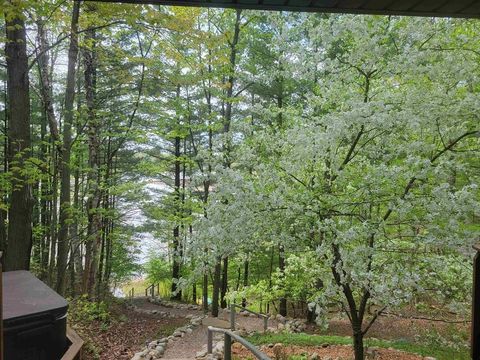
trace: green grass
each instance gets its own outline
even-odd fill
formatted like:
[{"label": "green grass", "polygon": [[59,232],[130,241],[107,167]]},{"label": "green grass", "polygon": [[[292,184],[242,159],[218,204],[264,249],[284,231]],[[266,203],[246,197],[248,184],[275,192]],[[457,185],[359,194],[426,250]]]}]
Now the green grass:
[{"label": "green grass", "polygon": [[140,296],[145,294],[145,288],[149,285],[146,280],[142,279],[138,279],[138,280],[131,281],[127,283],[125,283],[121,288],[126,297],[132,288],[134,288],[134,292],[135,296]]},{"label": "green grass", "polygon": [[[146,288],[152,284],[146,279],[138,279],[128,282],[121,286],[122,290],[126,297],[133,287],[135,296],[144,296]],[[160,297],[165,299],[169,299],[171,294],[171,281],[167,280],[160,282]],[[182,291],[182,297],[184,302],[192,302],[193,295],[192,294],[192,288],[188,287]],[[202,295],[202,291],[201,286],[197,285],[197,303],[201,302]],[[155,295],[157,295],[157,288],[155,288]]]},{"label": "green grass", "polygon": [[[455,350],[455,349],[424,344],[411,343],[404,340],[391,341],[365,338],[364,342],[365,346],[385,348],[391,348],[421,355],[434,357],[438,360],[470,360],[468,349]],[[298,334],[279,333],[277,334],[257,334],[247,339],[256,345],[263,345],[273,343],[281,343],[285,345],[312,346],[319,346],[323,344],[338,345],[351,345],[353,340],[349,337],[318,335],[311,335],[302,333]]]}]

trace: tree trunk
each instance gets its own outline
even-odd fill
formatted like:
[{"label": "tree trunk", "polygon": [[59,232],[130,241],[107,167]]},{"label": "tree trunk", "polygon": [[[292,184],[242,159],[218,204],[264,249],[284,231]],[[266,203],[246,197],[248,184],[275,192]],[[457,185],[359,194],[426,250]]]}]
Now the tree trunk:
[{"label": "tree trunk", "polygon": [[[248,286],[249,267],[249,261],[247,260],[246,259],[244,263],[243,286],[244,288]],[[246,306],[246,298],[242,298],[242,307],[245,308]]]},{"label": "tree trunk", "polygon": [[228,257],[223,258],[223,270],[221,288],[221,294],[220,298],[221,308],[225,309],[227,306],[226,298],[225,298],[227,290],[228,290]]},{"label": "tree trunk", "polygon": [[[112,263],[113,249],[112,238],[111,234],[113,234],[115,226],[114,220],[110,218],[108,226],[108,233],[111,235],[106,238],[107,243],[106,244],[106,254],[105,269],[104,282],[105,286],[104,291],[107,291],[110,283],[112,268]],[[113,173],[112,182],[113,180],[112,186],[116,185],[115,184],[117,171],[116,156],[112,160],[112,169]],[[115,195],[111,195],[109,203],[110,209],[114,210],[116,206],[116,199]]]},{"label": "tree trunk", "polygon": [[80,5],[79,1],[73,2],[73,9],[71,21],[70,40],[68,55],[68,64],[64,108],[65,113],[63,127],[63,142],[61,158],[61,178],[60,201],[60,210],[58,242],[57,276],[56,281],[56,291],[63,295],[65,291],[65,278],[67,263],[68,251],[70,247],[69,240],[70,235],[69,230],[71,185],[70,180],[71,173],[70,166],[70,161],[72,138],[71,132],[74,114],[73,110],[75,91],[76,66],[78,54],[78,24]]},{"label": "tree trunk", "polygon": [[[282,279],[284,278],[285,262],[285,251],[283,246],[281,245],[279,248],[279,267]],[[279,307],[279,311],[280,315],[285,316],[287,316],[287,299],[283,295],[279,300],[280,302]],[[283,286],[283,284],[280,285]]]},{"label": "tree trunk", "polygon": [[178,289],[177,282],[180,277],[180,273],[179,250],[180,245],[179,236],[179,226],[175,226],[173,230],[173,239],[172,274],[171,298],[171,299],[176,300],[181,300],[181,291]]},{"label": "tree trunk", "polygon": [[21,1],[7,1],[11,6],[12,14],[6,14],[6,42],[5,51],[7,66],[7,78],[9,113],[9,126],[8,133],[10,140],[9,162],[12,166],[12,190],[10,201],[7,247],[4,266],[6,271],[15,270],[30,269],[30,255],[32,244],[32,227],[31,222],[33,203],[31,186],[28,182],[27,176],[20,171],[24,168],[24,162],[29,156],[31,144],[30,125],[30,108],[28,62],[26,48],[26,31],[24,22],[20,16],[13,13],[21,14]]},{"label": "tree trunk", "polygon": [[219,311],[219,297],[220,293],[221,277],[221,260],[219,257],[216,262],[215,267],[213,285],[212,307],[212,316],[217,317],[218,317]]},{"label": "tree trunk", "polygon": [[[103,299],[108,290],[108,284],[105,279],[105,273],[107,268],[108,256],[108,240],[110,237],[110,227],[111,221],[110,217],[107,215],[102,218],[101,239],[99,262],[96,289],[96,295],[97,299]],[[110,194],[112,163],[113,159],[111,155],[111,138],[108,137],[106,153],[104,157],[104,168],[106,168],[104,176],[105,189],[102,193],[102,209],[105,214],[109,214],[110,208]]]},{"label": "tree trunk", "polygon": [[[71,255],[74,263],[75,275],[71,285],[75,292],[82,289],[82,281],[84,276],[83,257],[83,248],[80,239],[79,225],[78,221],[73,221],[71,229],[71,239],[72,251]],[[82,205],[80,198],[80,181],[82,176],[79,169],[84,160],[81,152],[75,165],[74,178],[73,207],[75,211],[81,211]],[[78,62],[77,81],[77,93],[80,92],[80,62]],[[82,128],[78,120],[76,125],[77,129],[77,133],[81,132]],[[80,114],[81,103],[78,98],[77,103],[77,110]]]},{"label": "tree trunk", "polygon": [[[6,222],[8,214],[6,210],[2,208],[0,211],[0,250],[5,252],[7,245],[7,231]],[[7,86],[5,81],[4,83],[4,92],[3,94],[5,107],[4,108],[4,119],[3,130],[6,135],[8,132],[8,103]],[[3,168],[2,170],[5,174],[8,170],[8,147],[8,137],[5,136],[2,146],[3,150]],[[2,198],[0,201],[4,202],[8,199]]]},{"label": "tree trunk", "polygon": [[308,303],[307,306],[307,322],[310,323],[314,323],[315,317],[315,311],[311,310],[308,306]]},{"label": "tree trunk", "polygon": [[[100,141],[99,136],[100,128],[100,124],[95,112],[96,68],[95,39],[95,30],[91,29],[86,31],[86,41],[92,47],[84,51],[85,98],[87,107],[87,121],[89,164],[89,171],[87,177],[88,195],[87,203],[88,225],[88,229],[85,253],[85,268],[83,282],[83,291],[87,293],[92,300],[94,295],[98,266],[98,250],[102,239],[101,232],[101,225],[102,225],[100,209],[101,202],[100,177]],[[93,6],[89,6],[89,11],[94,11]]]},{"label": "tree trunk", "polygon": [[[174,149],[175,160],[174,169],[174,193],[175,199],[174,203],[176,216],[176,223],[173,230],[173,245],[172,268],[172,277],[171,298],[175,300],[181,300],[181,292],[178,288],[177,282],[180,277],[180,247],[181,249],[180,240],[180,227],[178,223],[179,219],[181,216],[181,175],[181,138],[177,136],[174,140]],[[177,86],[177,99],[180,95],[180,86]]]},{"label": "tree trunk", "polygon": [[[42,229],[40,243],[40,279],[47,281],[48,273],[49,255],[50,233],[49,222],[50,224],[49,205],[49,201],[47,201],[50,191],[50,185],[49,180],[42,179],[40,185],[40,223]],[[42,117],[41,130],[41,136],[40,159],[42,163],[47,164],[48,150],[46,143],[46,136],[47,130],[46,117]],[[49,166],[47,165],[45,171],[49,171]]]},{"label": "tree trunk", "polygon": [[235,291],[239,291],[238,290],[240,286],[241,274],[241,265],[239,265],[237,269],[237,276],[235,288]]},{"label": "tree trunk", "polygon": [[[275,249],[276,248],[272,247],[271,255],[270,257],[269,276],[269,284],[268,289],[271,289],[272,287],[272,279],[274,254]],[[266,308],[266,312],[269,313],[270,311],[270,302],[268,302]],[[275,305],[273,301],[274,307]]]},{"label": "tree trunk", "polygon": [[[57,240],[57,216],[58,194],[58,173],[62,177],[63,169],[63,163],[61,162],[62,150],[60,142],[58,126],[53,101],[53,93],[51,79],[50,68],[49,45],[47,39],[47,35],[44,26],[44,21],[40,18],[37,22],[38,34],[37,32],[38,52],[38,61],[40,80],[40,92],[45,115],[50,129],[51,157],[53,172],[53,176],[51,194],[52,207],[50,223],[50,233],[51,237],[50,248],[50,259],[48,274],[48,283],[52,286],[54,285],[55,271],[59,261],[64,260],[61,253],[56,250],[60,251],[60,245]],[[45,126],[43,121],[41,126]]]},{"label": "tree trunk", "polygon": [[101,240],[99,260],[98,267],[96,287],[96,299],[103,299],[103,286],[104,264],[105,258],[106,236],[108,236],[108,228],[106,224],[107,222],[104,217],[102,228],[102,236]]},{"label": "tree trunk", "polygon": [[0,250],[2,250],[3,251],[6,247],[6,234],[7,236],[6,229],[6,213],[2,208],[0,211]]},{"label": "tree trunk", "polygon": [[53,170],[53,174],[50,197],[51,195],[50,207],[51,205],[50,212],[49,224],[50,244],[49,267],[48,272],[48,285],[53,286],[54,275],[55,273],[57,245],[57,224],[58,220],[57,216],[58,194],[58,179],[57,156],[56,149],[52,143],[51,150],[52,154],[51,157],[51,161]]},{"label": "tree trunk", "polygon": [[357,360],[364,360],[364,356],[363,335],[362,331],[357,329],[358,330],[354,330],[353,334],[354,350],[354,359]]},{"label": "tree trunk", "polygon": [[206,271],[205,270],[203,275],[202,292],[202,303],[203,311],[205,314],[208,313],[208,275]]},{"label": "tree trunk", "polygon": [[241,28],[240,27],[241,16],[242,10],[237,8],[236,13],[236,21],[235,21],[233,38],[230,44],[230,61],[229,65],[230,67],[227,79],[226,103],[222,104],[224,107],[223,132],[225,136],[223,147],[224,165],[228,169],[231,165],[231,142],[230,133],[232,114],[233,91],[236,79],[235,72],[237,52],[237,46],[239,41]]}]

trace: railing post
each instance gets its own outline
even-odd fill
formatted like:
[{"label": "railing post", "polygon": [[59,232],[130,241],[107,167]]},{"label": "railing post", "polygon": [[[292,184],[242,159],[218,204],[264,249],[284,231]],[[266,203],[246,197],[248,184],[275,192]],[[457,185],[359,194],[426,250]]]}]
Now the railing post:
[{"label": "railing post", "polygon": [[260,360],[271,360],[268,356],[245,339],[231,331],[226,329],[209,326],[207,336],[207,353],[212,355],[213,349],[213,333],[216,332],[224,334],[224,353],[223,360],[232,360],[232,353],[231,348],[234,340],[239,342],[251,352],[252,352],[255,357]]},{"label": "railing post", "polygon": [[145,290],[145,297],[149,296],[148,295],[148,286]]},{"label": "railing post", "polygon": [[266,332],[268,328],[268,317],[264,317],[264,332]]},{"label": "railing post", "polygon": [[213,344],[212,346],[213,340],[213,334],[212,330],[208,329],[207,336],[207,352],[208,354],[212,354],[213,348]]},{"label": "railing post", "polygon": [[235,321],[236,311],[235,306],[236,305],[232,304],[230,306],[230,327],[232,331],[235,331]]},{"label": "railing post", "polygon": [[157,296],[160,297],[159,284],[158,282],[157,285]]},{"label": "railing post", "polygon": [[224,336],[224,360],[231,360],[231,342],[232,344],[231,338],[229,334],[225,333]]},{"label": "railing post", "polygon": [[151,286],[151,295],[152,299],[154,296],[154,292],[155,288],[153,283]]}]

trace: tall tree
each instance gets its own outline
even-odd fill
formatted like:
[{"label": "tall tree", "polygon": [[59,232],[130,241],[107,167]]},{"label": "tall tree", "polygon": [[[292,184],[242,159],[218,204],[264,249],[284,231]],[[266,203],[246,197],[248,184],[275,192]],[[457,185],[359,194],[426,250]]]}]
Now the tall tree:
[{"label": "tall tree", "polygon": [[33,207],[32,188],[28,180],[28,173],[26,169],[26,162],[31,152],[29,78],[29,71],[26,46],[26,29],[22,11],[23,7],[21,0],[9,0],[5,2],[6,36],[6,41],[5,51],[7,63],[7,79],[9,114],[8,134],[10,143],[9,158],[9,169],[12,173],[12,192],[10,198],[10,206],[8,216],[8,229],[7,248],[5,262],[5,270],[29,269],[30,263],[30,254],[32,246],[32,211]]},{"label": "tall tree", "polygon": [[78,25],[80,10],[80,2],[76,0],[73,4],[70,32],[70,41],[68,53],[67,78],[66,82],[64,106],[63,139],[61,158],[61,170],[60,207],[60,216],[59,223],[60,229],[58,235],[58,249],[57,268],[56,289],[60,294],[64,294],[65,290],[65,281],[67,265],[68,252],[70,248],[70,244],[69,239],[71,235],[69,231],[71,215],[71,162],[72,130],[74,115],[75,82],[78,53]]},{"label": "tall tree", "polygon": [[[86,245],[85,252],[85,269],[83,283],[83,291],[93,299],[97,278],[99,259],[99,250],[102,238],[101,189],[101,183],[100,125],[100,121],[96,112],[96,90],[97,80],[96,75],[97,71],[96,32],[92,27],[86,30],[85,41],[86,47],[83,53],[84,63],[85,91],[85,96],[87,112],[88,154],[88,163],[89,167],[87,176],[88,196],[86,209],[88,217],[88,224]],[[92,14],[95,10],[95,5],[89,5],[86,10]]]}]

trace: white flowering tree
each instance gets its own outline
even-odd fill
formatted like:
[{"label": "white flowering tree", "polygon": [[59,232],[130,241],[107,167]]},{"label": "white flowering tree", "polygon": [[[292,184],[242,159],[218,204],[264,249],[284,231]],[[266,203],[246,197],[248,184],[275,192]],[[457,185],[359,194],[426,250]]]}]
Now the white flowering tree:
[{"label": "white flowering tree", "polygon": [[[439,285],[438,274],[444,271],[441,264],[470,262],[471,247],[478,236],[478,229],[471,220],[480,215],[478,180],[479,115],[479,69],[478,41],[474,36],[477,24],[447,20],[428,20],[376,17],[332,16],[328,18],[310,17],[301,20],[309,31],[302,42],[293,42],[283,57],[288,60],[281,74],[296,79],[306,85],[280,107],[253,108],[260,121],[252,125],[249,138],[238,151],[238,162],[222,174],[208,211],[209,216],[200,227],[199,235],[224,251],[235,252],[255,249],[260,244],[280,244],[288,251],[315,250],[318,263],[327,271],[316,271],[324,287],[316,294],[317,313],[321,316],[327,303],[336,302],[342,307],[351,322],[356,360],[364,359],[363,338],[379,315],[387,308],[397,306],[425,293],[429,283]],[[283,120],[281,126],[268,126],[280,112]],[[368,315],[370,306],[376,311]]]}]

